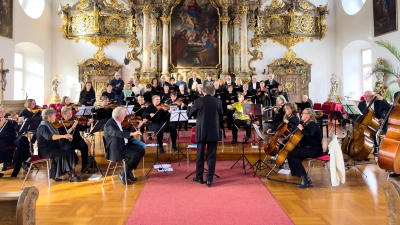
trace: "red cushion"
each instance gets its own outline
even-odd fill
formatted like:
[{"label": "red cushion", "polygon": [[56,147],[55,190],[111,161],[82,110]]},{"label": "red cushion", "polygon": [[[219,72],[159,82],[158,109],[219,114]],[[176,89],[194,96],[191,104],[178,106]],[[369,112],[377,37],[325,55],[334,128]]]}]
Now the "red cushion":
[{"label": "red cushion", "polygon": [[324,155],[323,155],[319,157],[315,158],[313,158],[314,160],[325,161],[330,161],[330,155],[328,154]]},{"label": "red cushion", "polygon": [[45,160],[48,158],[42,158],[37,155],[32,155],[30,161],[29,162],[33,163],[37,161]]}]

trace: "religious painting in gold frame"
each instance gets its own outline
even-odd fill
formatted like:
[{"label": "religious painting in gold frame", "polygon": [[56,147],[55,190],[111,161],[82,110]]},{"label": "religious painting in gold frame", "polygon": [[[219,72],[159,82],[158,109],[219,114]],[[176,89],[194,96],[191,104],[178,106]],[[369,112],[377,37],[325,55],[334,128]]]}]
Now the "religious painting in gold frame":
[{"label": "religious painting in gold frame", "polygon": [[13,38],[13,0],[0,0],[0,36],[3,37],[11,39]]},{"label": "religious painting in gold frame", "polygon": [[397,9],[397,0],[373,0],[373,13],[374,33],[374,37],[380,36],[389,33],[393,32],[398,30]]},{"label": "religious painting in gold frame", "polygon": [[171,10],[170,35],[171,33],[170,48],[170,62],[173,68],[217,68],[220,64],[221,59],[220,54],[221,50],[220,46],[220,23],[219,19],[220,15],[218,7],[213,0],[176,0]]}]

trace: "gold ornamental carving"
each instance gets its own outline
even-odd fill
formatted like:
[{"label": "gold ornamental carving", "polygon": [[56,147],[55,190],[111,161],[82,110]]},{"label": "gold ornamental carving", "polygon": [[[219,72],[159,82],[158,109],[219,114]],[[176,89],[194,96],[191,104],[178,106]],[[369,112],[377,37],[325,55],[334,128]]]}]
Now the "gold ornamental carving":
[{"label": "gold ornamental carving", "polygon": [[284,54],[284,58],[288,60],[289,61],[291,61],[297,57],[297,55],[290,47],[289,50],[285,53]]},{"label": "gold ornamental carving", "polygon": [[154,67],[152,67],[151,70],[151,72],[157,72],[157,69]]},{"label": "gold ornamental carving", "polygon": [[154,17],[153,17],[150,19],[150,23],[152,27],[156,27],[157,25],[157,19]]},{"label": "gold ornamental carving", "polygon": [[247,14],[247,13],[249,9],[249,7],[247,6],[242,6],[239,8],[239,12],[243,15],[243,14]]},{"label": "gold ornamental carving", "polygon": [[161,20],[164,25],[169,25],[171,18],[172,17],[167,17],[161,16],[163,17],[160,17]]},{"label": "gold ornamental carving", "polygon": [[257,19],[257,25],[255,28],[255,38],[257,38],[265,41],[269,39],[282,45],[288,48],[292,47],[298,43],[307,40],[313,41],[314,40],[319,40],[324,39],[327,28],[327,26],[323,23],[329,13],[326,5],[317,7],[308,1],[306,0],[284,0],[286,1],[273,0],[269,5],[264,8],[264,11],[259,11]]},{"label": "gold ornamental carving", "polygon": [[153,54],[157,53],[157,51],[159,51],[161,47],[161,44],[157,44],[157,43],[153,41],[150,45],[150,49]]},{"label": "gold ornamental carving", "polygon": [[123,3],[118,3],[117,0],[109,0],[110,3],[109,4],[107,0],[104,0],[103,2],[107,7],[115,9],[125,11],[123,10],[127,10],[126,9]]},{"label": "gold ornamental carving", "polygon": [[284,85],[285,89],[289,92],[291,92],[294,86],[293,82],[289,82],[287,81]]},{"label": "gold ornamental carving", "polygon": [[240,19],[239,18],[235,18],[233,21],[234,26],[235,28],[239,27],[240,23]]},{"label": "gold ornamental carving", "polygon": [[256,70],[256,68],[255,67],[251,67],[251,63],[254,61],[261,60],[263,59],[263,53],[257,49],[252,50],[254,51],[248,51],[248,52],[252,57],[248,62],[248,66],[249,70],[253,72],[254,74]]},{"label": "gold ornamental carving", "polygon": [[144,5],[142,8],[143,14],[148,14],[151,10],[151,6],[149,5]]},{"label": "gold ornamental carving", "polygon": [[88,0],[80,0],[80,2],[76,5],[76,9],[84,9],[88,7],[89,7],[89,3]]},{"label": "gold ornamental carving", "polygon": [[220,20],[223,25],[227,25],[230,19],[227,15],[226,17],[221,17]]},{"label": "gold ornamental carving", "polygon": [[229,47],[230,51],[234,53],[236,55],[238,55],[240,52],[241,47],[240,46],[238,43],[238,42],[233,43],[235,44],[230,44]]}]

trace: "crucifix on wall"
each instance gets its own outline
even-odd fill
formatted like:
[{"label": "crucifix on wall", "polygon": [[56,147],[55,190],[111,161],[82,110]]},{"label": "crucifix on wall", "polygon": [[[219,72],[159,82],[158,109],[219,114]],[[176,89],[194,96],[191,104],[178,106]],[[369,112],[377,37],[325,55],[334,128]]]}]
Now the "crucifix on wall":
[{"label": "crucifix on wall", "polygon": [[4,60],[2,57],[0,60],[0,70],[1,78],[0,82],[1,84],[0,99],[3,100],[4,100],[4,94],[5,88],[7,84],[6,75],[9,71],[8,69],[4,69]]}]

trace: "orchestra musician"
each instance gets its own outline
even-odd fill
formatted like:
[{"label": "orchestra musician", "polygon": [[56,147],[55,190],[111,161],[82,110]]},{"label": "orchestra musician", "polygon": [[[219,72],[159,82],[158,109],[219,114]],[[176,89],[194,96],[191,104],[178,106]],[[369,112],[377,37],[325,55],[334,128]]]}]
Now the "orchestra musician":
[{"label": "orchestra musician", "polygon": [[101,100],[101,105],[96,106],[91,109],[92,114],[93,113],[96,113],[96,119],[99,120],[106,119],[110,119],[112,116],[112,107],[108,107],[109,101],[108,97],[107,96],[103,96],[99,99]]},{"label": "orchestra musician", "polygon": [[61,147],[59,140],[66,139],[72,141],[73,136],[69,134],[60,135],[57,129],[53,128],[52,123],[54,123],[56,119],[56,111],[53,109],[45,109],[42,113],[42,118],[43,120],[37,130],[38,149],[39,157],[44,158],[51,158],[53,162],[50,171],[50,178],[56,181],[63,181],[59,177],[63,175],[68,172],[70,173],[69,182],[80,182],[83,180],[77,176],[75,169],[77,162],[77,156],[74,150],[66,150]]},{"label": "orchestra musician", "polygon": [[[136,169],[140,161],[143,157],[145,153],[145,149],[133,144],[129,141],[130,137],[143,134],[140,131],[130,132],[123,128],[121,123],[122,123],[126,116],[126,109],[122,107],[116,107],[112,112],[112,119],[108,120],[104,128],[104,137],[106,141],[106,148],[110,149],[106,153],[106,158],[112,161],[117,162],[122,161],[124,158],[128,158],[126,165],[126,171],[122,170],[118,176],[119,179],[123,185],[132,184],[131,181],[137,181],[138,179],[133,175],[132,170]],[[127,179],[125,181],[125,173]]]},{"label": "orchestra musician", "polygon": [[321,131],[315,120],[315,113],[311,108],[307,108],[302,111],[301,115],[301,119],[303,122],[303,124],[299,124],[297,127],[301,132],[304,136],[300,141],[299,145],[294,148],[288,155],[287,159],[291,172],[292,176],[302,177],[302,182],[296,187],[301,188],[305,188],[312,184],[311,180],[308,176],[306,171],[302,164],[302,161],[307,158],[315,158],[321,156],[323,152],[322,145],[322,136]]},{"label": "orchestra musician", "polygon": [[287,93],[284,89],[283,85],[281,84],[279,84],[277,88],[277,91],[275,92],[275,96],[279,96],[280,95],[284,96],[287,102],[291,101],[289,99],[289,97]]},{"label": "orchestra musician", "polygon": [[169,132],[172,142],[171,148],[176,151],[178,151],[176,144],[177,133],[176,128],[171,122],[169,122],[170,117],[170,113],[168,105],[164,104],[165,105],[160,105],[160,95],[153,95],[152,100],[152,104],[148,106],[142,114],[143,118],[150,120],[151,122],[148,126],[148,130],[158,132],[157,137],[159,149],[159,153],[165,153],[165,150],[163,148],[163,136],[164,132]]},{"label": "orchestra musician", "polygon": [[[8,162],[12,162],[13,156],[10,152],[4,150],[6,146],[13,146],[17,136],[17,132],[20,128],[23,122],[23,117],[19,117],[12,120],[5,118],[6,113],[4,108],[1,104],[0,107],[0,164],[2,161],[3,165],[1,170],[3,171],[7,170],[7,166],[6,166]],[[0,179],[4,174],[0,173]]]},{"label": "orchestra musician", "polygon": [[74,115],[78,112],[76,111],[78,111],[76,107],[78,106],[76,105],[75,104],[71,102],[70,98],[68,96],[64,96],[61,101],[61,103],[60,107],[57,107],[56,110],[57,114],[57,118],[60,118],[61,116],[61,110],[63,106],[66,106],[71,108],[73,116]]},{"label": "orchestra musician", "polygon": [[[172,91],[170,96],[171,96],[170,100],[166,103],[169,105],[173,105],[178,106],[179,110],[185,110],[187,109],[187,105],[181,100],[177,98],[177,93],[173,91]],[[181,130],[181,122],[176,122],[178,121],[174,122],[175,126],[177,125],[178,129]],[[188,126],[188,121],[184,121],[184,130],[187,130]]]},{"label": "orchestra musician", "polygon": [[[41,116],[41,111],[34,113],[33,110],[37,108],[36,101],[33,99],[27,99],[25,102],[24,107],[26,107],[22,110],[20,112],[18,116],[19,117],[29,118],[36,117],[40,118]],[[36,141],[36,131],[34,131],[31,138],[30,142],[30,146],[32,152],[33,150],[33,145]]]},{"label": "orchestra musician", "polygon": [[93,105],[96,100],[95,92],[93,88],[92,82],[91,81],[87,81],[83,87],[80,93],[79,101],[82,105],[89,106],[93,106]]},{"label": "orchestra musician", "polygon": [[122,90],[121,97],[121,101],[124,106],[129,105],[134,105],[135,103],[134,99],[132,100],[127,100],[127,97],[135,97],[135,96],[132,90],[131,85],[130,83],[126,83],[124,86],[124,89]]},{"label": "orchestra musician", "polygon": [[242,125],[243,125],[246,131],[245,143],[249,142],[248,141],[251,137],[251,121],[249,116],[244,114],[242,105],[244,100],[244,96],[243,93],[238,93],[238,98],[239,102],[236,102],[226,108],[229,110],[235,110],[236,115],[232,129],[232,134],[233,140],[232,138],[231,144],[233,144],[237,143],[237,139],[238,127]]},{"label": "orchestra musician", "polygon": [[71,108],[63,106],[61,110],[62,119],[61,119],[60,123],[64,125],[58,128],[59,135],[70,134],[72,135],[72,142],[67,139],[60,139],[60,143],[63,148],[68,150],[68,148],[72,147],[72,150],[78,149],[81,153],[82,157],[81,164],[82,165],[81,172],[86,173],[91,173],[88,169],[88,146],[79,133],[88,129],[93,122],[93,119],[89,119],[86,124],[82,124],[76,119],[75,121],[71,120],[72,116],[73,116]]},{"label": "orchestra musician", "polygon": [[112,86],[109,82],[107,85],[107,87],[106,91],[102,93],[102,96],[107,96],[110,101],[114,104],[117,103],[117,98],[116,100],[115,95],[113,91],[112,92],[113,88]]},{"label": "orchestra musician", "polygon": [[264,134],[270,133],[271,131],[276,129],[283,121],[283,118],[285,114],[284,110],[284,106],[286,103],[286,101],[284,97],[283,96],[279,96],[275,99],[277,99],[277,105],[274,107],[273,108],[274,115],[273,120],[269,122],[267,121],[262,125],[264,125],[263,128]]}]

